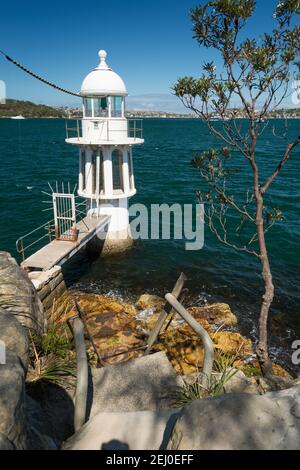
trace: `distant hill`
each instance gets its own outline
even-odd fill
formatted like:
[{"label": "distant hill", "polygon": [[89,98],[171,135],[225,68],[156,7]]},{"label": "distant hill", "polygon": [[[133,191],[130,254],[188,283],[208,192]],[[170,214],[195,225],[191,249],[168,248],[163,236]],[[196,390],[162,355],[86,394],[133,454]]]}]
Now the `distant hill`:
[{"label": "distant hill", "polygon": [[0,117],[10,117],[20,115],[29,118],[57,117],[56,118],[66,117],[65,113],[62,109],[58,109],[48,106],[35,104],[29,101],[22,101],[11,99],[7,99],[5,104],[0,104]]}]

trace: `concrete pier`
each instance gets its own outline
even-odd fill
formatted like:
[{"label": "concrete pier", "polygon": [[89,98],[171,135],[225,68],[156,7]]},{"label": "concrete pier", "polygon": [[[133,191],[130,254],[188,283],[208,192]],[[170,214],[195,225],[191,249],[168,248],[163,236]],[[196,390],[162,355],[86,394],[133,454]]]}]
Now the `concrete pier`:
[{"label": "concrete pier", "polygon": [[57,240],[52,241],[20,263],[22,268],[29,271],[48,271],[55,266],[61,266],[102,231],[103,231],[110,221],[110,217],[108,216],[93,217],[87,216],[77,224],[77,229],[79,230],[78,239],[76,242]]}]

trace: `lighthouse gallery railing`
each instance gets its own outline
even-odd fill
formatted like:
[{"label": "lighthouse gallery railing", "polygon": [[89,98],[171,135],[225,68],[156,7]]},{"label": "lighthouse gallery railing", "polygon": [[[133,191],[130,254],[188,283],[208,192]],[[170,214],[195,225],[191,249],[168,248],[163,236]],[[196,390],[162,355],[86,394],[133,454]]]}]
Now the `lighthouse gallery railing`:
[{"label": "lighthouse gallery railing", "polygon": [[[65,118],[66,135],[66,139],[72,138],[76,138],[79,140],[82,136],[82,118],[78,117],[72,118]],[[133,138],[134,140],[143,138],[143,119],[128,119],[128,125],[127,134],[128,138]],[[106,137],[109,142],[110,136],[114,132],[120,132],[116,129],[111,129],[110,124],[109,126],[110,120],[108,119],[104,119],[102,120],[95,120],[94,122],[106,124]],[[103,130],[99,130],[99,134],[103,134]]]}]

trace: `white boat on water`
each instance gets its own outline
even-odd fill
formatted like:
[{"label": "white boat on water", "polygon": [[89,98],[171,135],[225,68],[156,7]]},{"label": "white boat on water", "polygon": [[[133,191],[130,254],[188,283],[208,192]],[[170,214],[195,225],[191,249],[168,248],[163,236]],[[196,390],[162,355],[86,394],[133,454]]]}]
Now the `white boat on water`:
[{"label": "white boat on water", "polygon": [[21,115],[17,115],[19,116],[15,116],[11,117],[11,119],[15,119],[20,120],[26,119]]}]

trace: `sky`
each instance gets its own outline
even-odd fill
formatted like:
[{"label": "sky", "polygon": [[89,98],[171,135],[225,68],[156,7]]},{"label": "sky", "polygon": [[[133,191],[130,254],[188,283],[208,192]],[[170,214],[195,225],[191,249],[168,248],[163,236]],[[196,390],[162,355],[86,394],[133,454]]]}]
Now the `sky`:
[{"label": "sky", "polygon": [[[189,16],[189,10],[198,4],[198,0],[91,0],[85,2],[73,0],[27,1],[2,1],[0,9],[0,49],[36,73],[57,84],[73,91],[79,91],[83,79],[98,63],[98,49],[104,49],[108,52],[107,63],[123,78],[130,94],[127,107],[134,109],[144,109],[182,112],[184,108],[171,91],[172,86],[180,76],[188,75],[199,76],[203,62],[214,60],[220,64],[218,57],[213,51],[200,48],[193,38],[192,26]],[[54,90],[39,82],[8,62],[0,54],[0,80],[5,81],[7,97],[54,105],[80,106],[80,100]],[[272,28],[272,15],[278,0],[257,0],[257,11],[247,27],[247,35],[257,35]]]}]

